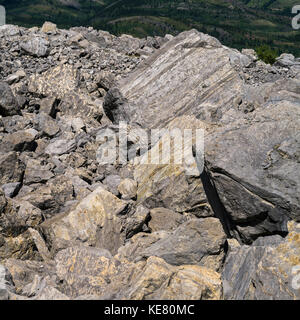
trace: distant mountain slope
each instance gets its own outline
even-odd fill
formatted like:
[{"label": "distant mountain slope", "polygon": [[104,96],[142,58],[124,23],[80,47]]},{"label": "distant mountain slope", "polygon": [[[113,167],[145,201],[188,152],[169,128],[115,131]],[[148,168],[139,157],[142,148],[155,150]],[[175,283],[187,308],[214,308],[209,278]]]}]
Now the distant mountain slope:
[{"label": "distant mountain slope", "polygon": [[167,33],[176,34],[184,30],[195,28],[218,38],[226,45],[238,48],[258,46],[262,44],[267,44],[275,48],[280,52],[285,51],[300,55],[300,32],[292,29],[291,24],[292,15],[291,8],[300,1],[298,0],[159,0],[26,0],[0,0],[0,4],[4,5],[7,10],[7,22],[27,26],[41,25],[46,19],[58,24],[59,27],[66,28],[79,25],[92,26],[98,29],[107,30],[117,35],[125,33],[140,37],[158,35],[163,35]]}]

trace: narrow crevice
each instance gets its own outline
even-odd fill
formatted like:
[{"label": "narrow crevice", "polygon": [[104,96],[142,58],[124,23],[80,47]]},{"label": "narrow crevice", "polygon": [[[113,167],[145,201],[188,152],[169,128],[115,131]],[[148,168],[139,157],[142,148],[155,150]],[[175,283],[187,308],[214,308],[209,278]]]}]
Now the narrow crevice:
[{"label": "narrow crevice", "polygon": [[227,212],[225,208],[220,199],[214,184],[211,178],[209,173],[205,167],[203,171],[200,176],[206,196],[211,207],[215,215],[220,221],[223,227],[224,231],[228,238],[232,238],[232,234],[231,231],[235,230],[235,226],[233,222]]}]

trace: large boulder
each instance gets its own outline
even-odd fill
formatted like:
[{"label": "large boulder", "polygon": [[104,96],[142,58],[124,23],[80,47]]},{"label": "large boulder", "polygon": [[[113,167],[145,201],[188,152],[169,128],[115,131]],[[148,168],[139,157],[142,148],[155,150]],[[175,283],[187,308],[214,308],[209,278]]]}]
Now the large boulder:
[{"label": "large boulder", "polygon": [[224,291],[224,298],[230,300],[247,300],[251,299],[258,300],[299,300],[300,296],[300,283],[299,278],[300,266],[300,227],[290,222],[290,232],[287,238],[283,239],[279,236],[274,236],[259,238],[250,246],[245,245],[231,249],[227,258],[222,275]]},{"label": "large boulder", "polygon": [[[145,128],[163,128],[182,115],[192,115],[210,125],[205,127],[206,133],[205,148],[206,170],[201,176],[203,192],[199,192],[199,187],[186,183],[184,175],[176,168],[171,169],[170,166],[148,165],[137,166],[135,170],[135,180],[139,183],[137,199],[149,207],[160,206],[179,212],[194,211],[194,204],[186,204],[186,200],[192,201],[196,199],[202,204],[209,202],[213,208],[214,213],[221,218],[228,234],[248,243],[263,235],[286,234],[286,220],[291,219],[299,220],[299,133],[299,82],[296,78],[287,80],[281,79],[279,71],[259,61],[246,51],[242,53],[223,46],[215,39],[194,30],[182,33],[168,42],[144,62],[125,80],[120,81],[119,88],[116,92],[112,109],[107,112],[112,114],[111,120],[117,122],[122,118],[129,118],[132,124],[136,123]],[[258,76],[261,69],[265,75],[259,86],[250,82]],[[185,197],[186,191],[192,192],[189,197]],[[203,168],[199,160],[199,168],[200,174]],[[206,193],[208,201],[204,200]]]},{"label": "large boulder", "polygon": [[[204,217],[213,216],[213,212],[207,198],[200,178],[201,170],[198,169],[192,153],[192,146],[196,141],[196,130],[211,130],[208,125],[192,116],[183,116],[174,119],[168,126],[166,132],[161,132],[156,140],[151,149],[138,158],[134,159],[134,179],[138,182],[137,197],[137,201],[150,208],[163,207],[179,213],[189,212],[198,217]],[[189,136],[184,134],[184,129],[189,129],[193,134]],[[152,133],[150,138],[155,140],[155,134]],[[178,142],[181,137],[183,143]]]},{"label": "large boulder", "polygon": [[169,236],[161,239],[151,245],[142,252],[142,256],[157,256],[163,259],[170,264],[175,265],[191,264],[204,266],[217,271],[221,269],[225,253],[225,247],[226,237],[221,224],[217,218],[203,218],[201,219],[192,219],[182,224],[173,232],[169,234]]},{"label": "large boulder", "polygon": [[[209,202],[215,214],[220,217],[228,235],[233,236],[249,244],[258,237],[264,235],[278,234],[285,235],[287,231],[286,224],[288,219],[299,220],[299,130],[299,79],[282,80],[275,69],[271,69],[248,54],[222,46],[217,40],[194,30],[182,33],[168,42],[126,79],[119,83],[120,89],[116,96],[118,104],[114,106],[113,112],[145,128],[165,128],[181,115],[192,115],[209,125],[195,125],[206,130],[205,147],[206,172],[203,172],[202,159],[199,159],[202,193],[193,185],[186,184],[184,175],[177,168],[143,165],[137,166],[135,170],[135,180],[139,183],[137,199],[149,207],[160,206],[179,212],[194,211],[194,205],[186,205],[186,199],[197,200],[203,204]],[[263,70],[266,76],[258,87],[251,84],[246,77],[255,77],[258,69]],[[190,197],[185,198],[185,190],[193,191]],[[272,72],[277,77],[271,77]]]},{"label": "large boulder", "polygon": [[233,65],[231,56],[240,56],[232,50],[222,46],[218,40],[195,30],[191,30],[182,33],[168,42],[153,54],[132,73],[129,78],[120,82],[120,92],[115,91],[116,97],[112,112],[115,119],[119,120],[118,113],[128,117],[131,123],[135,122],[146,128],[152,128],[165,127],[171,120],[182,115],[193,115],[203,120],[212,121],[220,119],[223,113],[232,108],[233,102],[242,90],[243,82]]},{"label": "large boulder", "polygon": [[[296,89],[300,84],[298,80],[290,80],[289,89],[280,82],[274,84],[271,92],[266,97],[266,102],[263,108],[257,109],[250,117],[242,118],[229,124],[220,127],[206,137],[205,144],[205,156],[207,168],[209,172],[227,216],[233,223],[233,229],[236,229],[242,240],[248,243],[263,235],[274,234],[280,234],[285,235],[287,231],[286,224],[287,220],[292,219],[300,222],[300,200],[299,195],[300,167],[299,163],[300,155],[299,142],[300,116],[298,103],[296,97],[300,98],[299,94]],[[287,90],[293,90],[293,99],[286,101]]]},{"label": "large boulder", "polygon": [[112,194],[101,187],[99,187],[80,202],[75,209],[69,212],[58,215],[42,224],[43,231],[54,249],[65,247],[69,243],[79,241],[91,246],[96,246],[110,250],[114,253],[123,243],[127,234],[122,233],[122,217],[126,212],[128,205],[125,201],[119,199]]}]

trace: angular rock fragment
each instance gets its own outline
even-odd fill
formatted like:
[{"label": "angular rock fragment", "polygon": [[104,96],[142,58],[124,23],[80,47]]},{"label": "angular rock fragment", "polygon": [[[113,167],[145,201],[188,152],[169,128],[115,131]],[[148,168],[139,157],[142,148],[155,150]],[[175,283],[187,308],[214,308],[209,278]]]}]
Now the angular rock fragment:
[{"label": "angular rock fragment", "polygon": [[6,196],[7,197],[11,198],[15,196],[18,192],[20,190],[21,184],[20,182],[14,182],[10,183],[4,184],[3,183],[2,188]]},{"label": "angular rock fragment", "polygon": [[0,300],[8,300],[10,295],[10,294],[14,292],[14,287],[12,279],[10,274],[8,270],[2,265],[0,265]]},{"label": "angular rock fragment", "polygon": [[15,151],[19,152],[28,151],[35,151],[37,145],[35,141],[38,134],[39,133],[35,130],[31,128],[31,129],[22,130],[6,135],[2,141],[1,140],[0,145],[1,151],[6,152]]},{"label": "angular rock fragment", "polygon": [[34,37],[30,39],[21,43],[20,46],[23,51],[27,54],[37,57],[44,57],[48,55],[49,53],[49,41],[46,40],[46,39],[39,37]]},{"label": "angular rock fragment", "polygon": [[76,142],[73,138],[73,140],[60,139],[52,142],[46,147],[45,152],[46,153],[53,156],[54,155],[61,155],[69,153],[75,150],[76,148]]},{"label": "angular rock fragment", "polygon": [[57,32],[57,28],[56,24],[52,23],[48,21],[46,21],[43,25],[41,29],[41,32],[48,33],[55,33]]},{"label": "angular rock fragment", "polygon": [[36,183],[44,183],[54,177],[54,175],[51,171],[51,165],[43,165],[40,160],[30,159],[31,160],[27,161],[25,173],[24,178],[24,182],[27,186],[28,185]]},{"label": "angular rock fragment", "polygon": [[100,187],[92,193],[82,200],[73,211],[59,215],[50,220],[46,221],[42,226],[44,232],[48,240],[52,245],[53,249],[64,247],[69,242],[79,241],[88,245],[108,249],[114,253],[123,243],[125,236],[122,232],[121,218],[123,213],[126,209],[127,203],[117,198],[112,194]]},{"label": "angular rock fragment", "polygon": [[4,154],[0,154],[0,185],[7,184],[5,183],[21,182],[23,178],[25,167],[25,165],[20,161],[16,152],[12,151]]},{"label": "angular rock fragment", "polygon": [[17,101],[10,87],[7,83],[1,81],[0,84],[0,116],[10,116],[19,114],[20,112]]},{"label": "angular rock fragment", "polygon": [[56,123],[52,118],[51,116],[45,113],[41,112],[40,112],[37,118],[37,125],[38,131],[40,131],[42,135],[44,135],[51,138],[57,135],[60,130],[59,126]]},{"label": "angular rock fragment", "polygon": [[150,256],[157,256],[164,259],[168,263],[174,265],[194,264],[197,265],[205,266],[217,271],[221,269],[225,253],[224,251],[226,238],[221,224],[217,218],[205,218],[203,219],[192,219],[182,224],[173,232],[169,236],[158,241],[146,249],[142,254],[147,257]]},{"label": "angular rock fragment", "polygon": [[[9,258],[13,258],[23,260],[31,259],[34,260],[40,260],[41,256],[37,250],[35,242],[29,231],[26,231],[16,236],[12,234],[8,235],[8,237],[0,235],[0,244],[1,242],[0,251],[0,260],[8,259]],[[14,232],[16,230],[10,230]]]}]

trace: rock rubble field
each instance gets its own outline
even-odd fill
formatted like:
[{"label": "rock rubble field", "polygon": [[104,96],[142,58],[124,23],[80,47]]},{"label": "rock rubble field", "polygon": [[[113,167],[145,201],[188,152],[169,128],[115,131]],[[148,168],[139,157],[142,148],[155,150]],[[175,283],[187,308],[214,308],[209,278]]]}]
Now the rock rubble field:
[{"label": "rock rubble field", "polygon": [[[289,54],[282,54],[272,66],[259,60],[254,50],[245,49],[240,52],[222,45],[217,39],[193,29],[175,36],[136,38],[126,35],[117,37],[103,31],[80,27],[62,30],[47,21],[42,28],[26,28],[10,25],[0,26],[0,300],[90,300],[117,299],[224,300],[300,299],[300,60]],[[159,164],[143,163],[142,159],[159,148],[165,136],[159,136],[153,145],[138,135],[140,129],[148,131],[159,128],[200,129],[204,130],[204,167],[194,139],[189,163],[178,164],[174,161]],[[128,152],[125,163],[101,163],[98,158],[107,145],[106,132],[111,132],[117,137],[116,145],[120,145],[119,124],[126,122]],[[195,169],[193,174],[187,174],[187,164]],[[170,147],[176,156],[176,143]],[[169,156],[162,151],[162,159]]]}]

